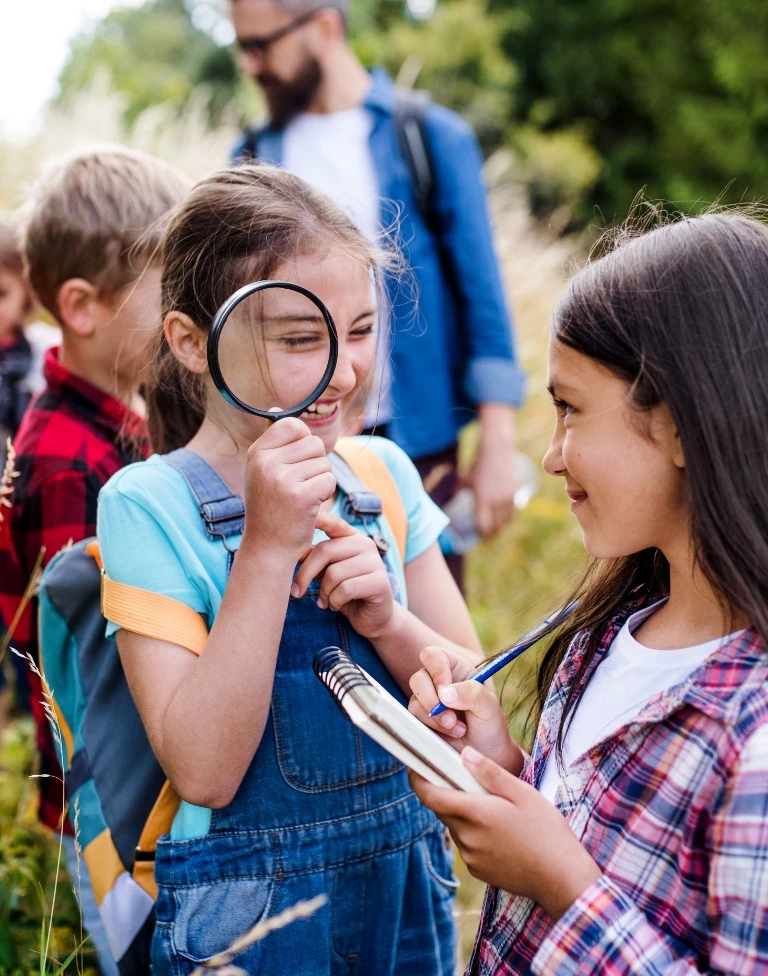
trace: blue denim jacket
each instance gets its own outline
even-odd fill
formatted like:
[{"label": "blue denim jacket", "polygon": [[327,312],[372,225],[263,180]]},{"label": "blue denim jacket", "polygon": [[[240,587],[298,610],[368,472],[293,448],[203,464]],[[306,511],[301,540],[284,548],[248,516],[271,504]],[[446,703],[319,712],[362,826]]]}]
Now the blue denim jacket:
[{"label": "blue denim jacket", "polygon": [[[416,277],[417,289],[410,282],[390,282],[392,345],[392,399],[394,415],[387,434],[413,458],[430,454],[454,444],[461,426],[473,417],[476,405],[493,401],[518,406],[523,401],[525,377],[515,358],[511,314],[506,303],[490,226],[480,150],[472,130],[458,115],[434,103],[428,108],[426,122],[436,185],[436,206],[441,230],[439,239],[424,225],[408,169],[399,149],[394,122],[395,87],[384,71],[375,70],[364,106],[373,116],[370,146],[379,182],[382,227],[399,220],[399,245]],[[268,127],[258,137],[257,154],[261,160],[279,165],[283,162],[283,133]],[[249,140],[245,134],[233,149],[233,161],[241,155]]]}]

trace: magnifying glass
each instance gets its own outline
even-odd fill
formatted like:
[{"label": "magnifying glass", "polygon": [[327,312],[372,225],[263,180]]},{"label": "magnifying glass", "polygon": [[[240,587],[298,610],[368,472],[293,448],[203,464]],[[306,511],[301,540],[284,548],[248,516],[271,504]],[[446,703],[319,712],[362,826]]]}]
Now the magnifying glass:
[{"label": "magnifying glass", "polygon": [[230,296],[218,310],[212,324],[207,343],[207,355],[210,374],[218,391],[230,404],[247,413],[273,420],[299,416],[319,399],[328,386],[335,370],[338,356],[338,338],[335,324],[327,307],[314,293],[298,284],[279,280],[263,280],[248,284]]}]

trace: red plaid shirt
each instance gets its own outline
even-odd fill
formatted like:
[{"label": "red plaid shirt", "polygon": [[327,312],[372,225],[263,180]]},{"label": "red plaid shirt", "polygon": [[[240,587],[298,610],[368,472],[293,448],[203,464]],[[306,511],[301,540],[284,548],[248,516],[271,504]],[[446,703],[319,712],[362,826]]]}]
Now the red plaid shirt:
[{"label": "red plaid shirt", "polygon": [[[632,723],[595,746],[568,768],[555,800],[577,836],[604,872],[602,878],[589,887],[556,924],[532,901],[489,888],[468,973],[491,976],[531,973],[541,976],[685,976],[702,973],[760,976],[768,973],[768,650],[752,629],[725,644],[685,681],[652,699]],[[585,653],[582,635],[576,637],[552,686],[523,779],[537,785],[557,732],[566,692]],[[602,638],[592,674],[629,615],[640,607],[637,603],[619,614]]]},{"label": "red plaid shirt", "polygon": [[[3,510],[6,518],[0,527],[0,615],[4,631],[14,618],[42,547],[44,547],[43,567],[64,545],[95,535],[97,497],[101,488],[118,469],[148,453],[141,419],[120,402],[68,370],[58,361],[58,349],[47,353],[44,370],[46,388],[26,412],[14,443],[18,476],[13,482],[12,508]],[[39,817],[47,826],[57,830],[62,818],[61,770],[51,732],[40,702],[42,694],[39,681],[30,671],[31,702],[36,722],[41,773],[51,778],[38,779],[40,787]],[[31,600],[14,629],[12,644],[19,652],[38,658],[37,627],[37,599]]]}]

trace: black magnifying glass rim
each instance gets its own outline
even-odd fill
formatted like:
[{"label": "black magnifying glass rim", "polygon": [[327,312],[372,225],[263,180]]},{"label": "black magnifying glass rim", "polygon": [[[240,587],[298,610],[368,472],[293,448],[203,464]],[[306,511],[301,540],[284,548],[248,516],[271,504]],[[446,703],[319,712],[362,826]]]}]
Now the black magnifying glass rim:
[{"label": "black magnifying glass rim", "polygon": [[[338,336],[336,327],[330,312],[320,298],[308,289],[296,283],[272,279],[266,279],[247,284],[231,295],[218,310],[212,323],[207,342],[207,357],[210,374],[219,393],[232,405],[244,412],[275,421],[290,417],[297,417],[318,399],[329,385],[337,364],[338,354]],[[330,340],[329,360],[322,378],[310,395],[297,406],[282,411],[273,411],[257,409],[240,399],[229,387],[220,368],[218,350],[221,332],[230,315],[241,302],[256,293],[271,288],[280,288],[293,291],[309,299],[321,313],[328,329]]]}]

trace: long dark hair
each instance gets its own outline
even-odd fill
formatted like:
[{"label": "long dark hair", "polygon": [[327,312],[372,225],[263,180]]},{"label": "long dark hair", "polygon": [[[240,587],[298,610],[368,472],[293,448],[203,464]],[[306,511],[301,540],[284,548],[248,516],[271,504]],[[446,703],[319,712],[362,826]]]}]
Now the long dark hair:
[{"label": "long dark hair", "polygon": [[[665,402],[678,429],[685,458],[690,530],[698,565],[721,599],[726,616],[737,611],[748,619],[768,646],[768,227],[743,215],[721,213],[681,219],[622,242],[612,252],[591,263],[575,277],[555,308],[552,328],[556,340],[597,361],[630,383],[632,406],[641,413]],[[647,596],[663,593],[668,585],[668,564],[659,550],[647,550],[616,560],[592,560],[575,590],[581,604],[548,647],[537,675],[537,702],[540,713],[555,673],[577,632],[587,631],[587,653],[569,688],[558,736],[560,751],[568,721],[579,701],[600,640],[616,611],[638,590]]]},{"label": "long dark hair", "polygon": [[[276,167],[249,165],[222,170],[199,182],[173,215],[164,240],[161,308],[163,321],[170,310],[187,314],[201,329],[208,330],[219,306],[236,290],[250,281],[269,278],[284,260],[327,250],[348,255],[369,268],[376,285],[380,304],[385,300],[381,283],[382,269],[396,267],[396,254],[376,251],[350,219],[331,199],[300,179]],[[182,366],[175,358],[161,330],[145,388],[150,441],[154,452],[166,453],[185,445],[199,429],[205,414],[202,378]]]}]

